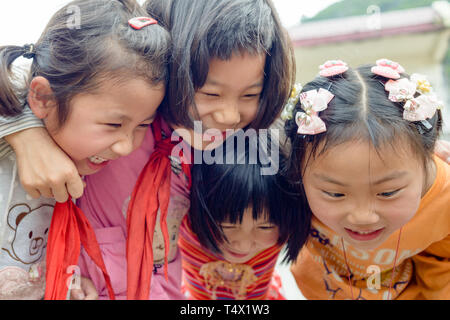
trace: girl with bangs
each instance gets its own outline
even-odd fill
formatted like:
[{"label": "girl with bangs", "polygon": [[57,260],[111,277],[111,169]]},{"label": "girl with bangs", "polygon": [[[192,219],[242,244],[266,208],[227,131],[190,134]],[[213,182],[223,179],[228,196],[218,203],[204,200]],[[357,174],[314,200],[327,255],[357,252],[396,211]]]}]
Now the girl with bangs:
[{"label": "girl with bangs", "polygon": [[[264,174],[264,169],[268,163],[284,166],[285,159],[282,154],[261,152],[268,141],[260,136],[257,140],[245,139],[245,150],[239,150],[229,141],[235,139],[236,135],[228,138],[224,144],[224,152],[218,149],[210,152],[215,153],[215,163],[194,165],[192,171],[191,209],[181,224],[179,244],[181,250],[183,271],[187,295],[190,299],[207,300],[235,300],[284,299],[280,289],[281,285],[274,274],[275,265],[282,248],[286,244],[285,260],[290,261],[294,260],[309,234],[310,218],[300,207],[304,199],[279,173]],[[252,161],[252,157],[258,153],[257,161]]]}]

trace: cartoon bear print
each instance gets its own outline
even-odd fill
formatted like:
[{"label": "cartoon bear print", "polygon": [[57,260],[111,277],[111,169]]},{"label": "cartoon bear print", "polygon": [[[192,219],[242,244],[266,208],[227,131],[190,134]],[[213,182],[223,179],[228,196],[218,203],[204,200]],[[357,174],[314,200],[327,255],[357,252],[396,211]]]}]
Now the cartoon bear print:
[{"label": "cartoon bear print", "polygon": [[27,265],[32,264],[40,260],[47,245],[47,238],[54,206],[49,204],[43,204],[32,210],[28,204],[17,204],[9,209],[7,220],[9,226],[14,232],[14,236],[12,240],[9,244],[9,248],[2,248],[2,250],[6,251],[12,259]]}]

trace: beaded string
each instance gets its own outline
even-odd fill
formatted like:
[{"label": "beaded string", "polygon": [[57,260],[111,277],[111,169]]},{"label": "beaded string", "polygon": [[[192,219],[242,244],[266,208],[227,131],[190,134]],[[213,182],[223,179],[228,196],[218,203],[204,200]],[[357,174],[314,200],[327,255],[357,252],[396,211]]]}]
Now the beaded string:
[{"label": "beaded string", "polygon": [[[398,256],[399,247],[402,229],[403,228],[400,228],[396,246],[396,250],[394,260],[393,269],[391,277],[391,279],[388,292],[388,300],[392,300],[391,290],[396,268],[396,264]],[[354,300],[354,299],[351,280],[351,272],[346,255],[345,247],[344,242],[342,237],[341,240],[343,250],[344,258],[347,268],[347,277],[350,288],[350,289],[352,300]]]}]

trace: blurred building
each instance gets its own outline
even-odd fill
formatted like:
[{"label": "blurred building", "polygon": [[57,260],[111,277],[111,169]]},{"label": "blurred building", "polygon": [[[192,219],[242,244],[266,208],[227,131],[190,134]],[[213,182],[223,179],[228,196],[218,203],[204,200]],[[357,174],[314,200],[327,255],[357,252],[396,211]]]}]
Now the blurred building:
[{"label": "blurred building", "polygon": [[450,29],[450,4],[446,1],[436,1],[431,7],[427,7],[381,13],[376,6],[369,7],[365,16],[356,16],[305,23],[290,29],[289,33],[294,45],[297,67],[297,81],[305,83],[318,74],[318,66],[328,59],[340,59],[353,66],[374,62],[380,58],[386,58],[400,62],[409,74],[416,72],[426,75],[439,95],[440,99],[446,102],[446,107],[444,111],[445,133],[450,139],[450,97],[447,91],[449,87],[449,79],[445,79],[442,63],[449,49]]}]

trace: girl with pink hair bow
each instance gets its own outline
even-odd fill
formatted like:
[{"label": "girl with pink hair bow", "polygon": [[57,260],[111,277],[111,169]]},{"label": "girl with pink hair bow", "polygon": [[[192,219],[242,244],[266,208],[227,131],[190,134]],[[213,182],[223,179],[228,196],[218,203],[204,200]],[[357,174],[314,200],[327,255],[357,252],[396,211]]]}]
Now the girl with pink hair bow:
[{"label": "girl with pink hair bow", "polygon": [[285,127],[292,149],[286,175],[300,184],[308,200],[306,210],[312,214],[310,240],[302,250],[291,270],[302,293],[307,299],[450,299],[450,205],[450,166],[433,154],[442,126],[441,104],[425,77],[417,74],[408,77],[399,63],[382,58],[376,64],[351,69],[342,61],[330,61],[321,66],[320,76],[310,82],[290,100],[291,104]]}]

